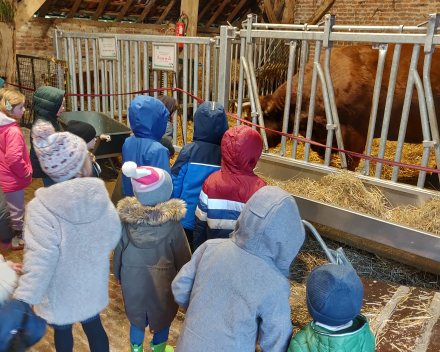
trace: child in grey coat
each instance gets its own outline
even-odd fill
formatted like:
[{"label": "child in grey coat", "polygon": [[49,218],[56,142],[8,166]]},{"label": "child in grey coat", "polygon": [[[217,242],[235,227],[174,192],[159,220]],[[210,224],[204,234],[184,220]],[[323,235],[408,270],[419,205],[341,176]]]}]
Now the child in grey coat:
[{"label": "child in grey coat", "polygon": [[22,276],[13,297],[34,307],[35,313],[47,321],[54,329],[55,349],[59,352],[71,352],[73,348],[72,323],[81,322],[92,352],[109,352],[108,336],[102,326],[99,314],[109,304],[108,283],[110,266],[109,257],[119,240],[121,233],[121,226],[118,215],[110,200],[104,183],[101,179],[91,177],[92,167],[84,140],[68,132],[56,133],[52,125],[44,121],[38,121],[32,128],[33,145],[40,164],[45,173],[56,182],[52,187],[38,189],[35,193],[35,197],[28,205],[24,234],[26,244]]}]

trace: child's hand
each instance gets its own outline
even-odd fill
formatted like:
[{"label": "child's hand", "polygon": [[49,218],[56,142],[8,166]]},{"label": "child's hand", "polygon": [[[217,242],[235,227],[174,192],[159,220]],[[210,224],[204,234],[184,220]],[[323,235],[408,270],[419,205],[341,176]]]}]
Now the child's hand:
[{"label": "child's hand", "polygon": [[7,261],[7,263],[17,274],[21,274],[22,272],[22,264],[20,263],[15,263],[11,261]]}]

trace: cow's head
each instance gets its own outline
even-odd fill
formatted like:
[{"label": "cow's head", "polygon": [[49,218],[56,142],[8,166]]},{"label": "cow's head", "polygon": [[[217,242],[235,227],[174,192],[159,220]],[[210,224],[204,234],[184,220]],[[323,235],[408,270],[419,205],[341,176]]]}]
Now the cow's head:
[{"label": "cow's head", "polygon": [[[312,135],[311,140],[315,141],[321,144],[326,145],[327,137],[327,122],[326,118],[315,114],[313,122]],[[302,112],[301,114],[300,121],[299,132],[302,136],[306,137],[307,126],[308,120],[308,112]],[[324,157],[326,148],[318,146],[312,144],[311,149],[317,153],[320,157]]]}]

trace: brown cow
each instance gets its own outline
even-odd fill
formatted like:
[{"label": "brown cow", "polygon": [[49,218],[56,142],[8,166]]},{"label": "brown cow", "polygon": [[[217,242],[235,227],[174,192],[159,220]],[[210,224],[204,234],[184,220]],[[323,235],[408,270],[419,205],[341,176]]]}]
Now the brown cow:
[{"label": "brown cow", "polygon": [[[333,49],[331,58],[330,67],[343,140],[345,149],[354,152],[363,153],[365,147],[368,130],[378,58],[378,51],[369,46],[347,46]],[[413,45],[403,45],[401,53],[388,135],[388,140],[397,141]],[[272,95],[259,97],[264,115],[266,127],[281,131],[283,118],[287,83],[283,83]],[[321,85],[318,80],[312,140],[325,144],[327,136],[325,111]],[[380,137],[393,54],[394,45],[389,45],[386,57],[374,137]],[[417,92],[414,87],[405,142],[410,143],[419,143],[423,141]],[[308,62],[305,71],[303,97],[300,122],[300,134],[305,136],[311,88],[313,62]],[[440,50],[438,49],[433,53],[431,72],[431,81],[436,110],[440,117]],[[288,133],[292,132],[295,112],[298,81],[298,74],[293,77]],[[267,132],[269,148],[278,145],[281,138],[278,134]],[[358,165],[360,160],[356,158],[348,158],[348,168],[353,171]],[[422,79],[423,61],[424,55],[422,46],[417,71]],[[310,147],[322,157],[326,148],[313,146]],[[249,107],[244,110],[244,117],[250,120]],[[321,63],[324,63],[324,54],[321,54]],[[336,148],[336,137],[333,144]]]}]

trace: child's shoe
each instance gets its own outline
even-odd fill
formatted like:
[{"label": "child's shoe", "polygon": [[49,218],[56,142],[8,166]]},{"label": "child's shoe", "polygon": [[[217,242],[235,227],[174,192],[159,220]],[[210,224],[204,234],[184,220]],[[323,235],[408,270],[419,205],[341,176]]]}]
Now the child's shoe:
[{"label": "child's shoe", "polygon": [[24,248],[24,241],[22,236],[22,232],[18,232],[17,235],[12,238],[11,245],[12,250],[20,250]]},{"label": "child's shoe", "polygon": [[143,352],[143,344],[139,345],[140,346],[136,345],[132,345],[131,343],[131,352]]},{"label": "child's shoe", "polygon": [[166,345],[166,342],[160,343],[162,344],[155,345],[154,346],[152,342],[150,342],[151,350],[155,352],[173,352],[174,350],[172,346]]}]

